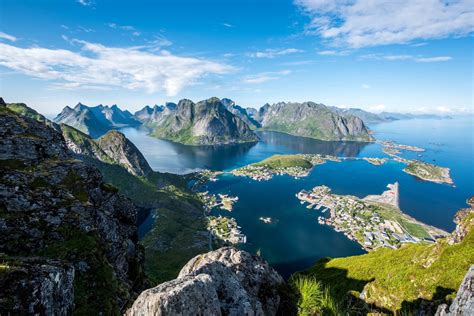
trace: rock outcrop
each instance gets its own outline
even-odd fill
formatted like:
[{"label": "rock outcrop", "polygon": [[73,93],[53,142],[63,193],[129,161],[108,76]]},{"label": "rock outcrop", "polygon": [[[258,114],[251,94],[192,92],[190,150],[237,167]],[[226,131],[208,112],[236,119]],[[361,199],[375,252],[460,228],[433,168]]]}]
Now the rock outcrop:
[{"label": "rock outcrop", "polygon": [[151,168],[143,155],[134,144],[125,137],[125,135],[115,130],[111,130],[97,140],[97,142],[102,151],[106,153],[111,159],[124,167],[132,174],[138,176],[146,176],[152,172]]},{"label": "rock outcrop", "polygon": [[177,279],[161,284],[156,287],[142,292],[127,313],[127,315],[245,315],[276,315],[280,301],[279,290],[284,282],[281,276],[261,258],[231,247],[225,247],[193,258],[183,267]]},{"label": "rock outcrop", "polygon": [[[238,105],[233,101],[227,98],[222,98],[221,101],[227,109],[229,111],[240,118],[241,119],[250,127],[254,129],[256,129],[260,127],[260,123],[251,116],[247,111],[247,110],[242,107]],[[254,110],[256,112],[251,112],[253,113],[257,112],[254,108]]]},{"label": "rock outcrop", "polygon": [[271,105],[265,104],[258,112],[258,119],[263,129],[287,133],[292,135],[301,136],[330,141],[369,141],[373,140],[364,123],[360,118],[350,115],[340,115],[332,111],[324,105],[312,102],[296,103],[289,103],[282,102]]},{"label": "rock outcrop", "polygon": [[103,182],[102,176],[98,170],[73,158],[60,132],[37,120],[19,115],[3,106],[0,110],[0,254],[0,282],[2,290],[0,294],[0,315],[21,314],[28,308],[28,313],[47,314],[65,314],[73,308],[70,302],[74,301],[74,311],[85,314],[115,314],[124,309],[142,287],[144,282],[143,265],[143,251],[138,242],[136,222],[136,208],[128,199],[117,193],[117,189]]},{"label": "rock outcrop", "polygon": [[96,140],[76,129],[65,124],[61,124],[60,128],[66,143],[69,149],[76,154],[78,158],[89,157],[111,164],[117,164],[125,168],[130,174],[137,176],[146,176],[152,172],[151,168],[141,152],[136,147],[132,142],[125,137],[125,135],[115,130],[111,130]]},{"label": "rock outcrop", "polygon": [[150,135],[189,145],[217,145],[250,142],[257,142],[258,138],[244,121],[237,116],[228,111],[222,102],[217,98],[212,98],[195,103],[190,100],[184,99],[180,101],[174,109],[165,110],[153,121],[145,124],[154,129]]},{"label": "rock outcrop", "polygon": [[456,296],[452,303],[449,307],[445,304],[439,306],[436,315],[439,316],[451,316],[474,315],[474,265],[470,267],[459,288]]}]

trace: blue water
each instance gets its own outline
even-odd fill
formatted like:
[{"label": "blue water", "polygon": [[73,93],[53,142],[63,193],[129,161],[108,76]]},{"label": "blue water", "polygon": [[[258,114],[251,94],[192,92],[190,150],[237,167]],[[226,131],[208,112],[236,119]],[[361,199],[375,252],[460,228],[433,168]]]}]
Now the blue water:
[{"label": "blue water", "polygon": [[[221,176],[217,182],[208,183],[208,189],[214,193],[220,192],[240,196],[231,215],[226,211],[215,211],[215,213],[234,216],[249,240],[242,248],[254,253],[259,250],[264,257],[285,276],[309,266],[319,258],[345,256],[363,253],[359,246],[331,228],[317,224],[316,218],[321,212],[307,209],[299,203],[295,196],[298,191],[323,184],[329,186],[336,194],[349,194],[363,197],[369,194],[378,194],[384,191],[387,184],[398,181],[400,185],[400,206],[404,212],[428,224],[450,231],[456,226],[451,220],[458,209],[465,206],[465,200],[474,193],[474,121],[470,119],[421,120],[407,120],[380,124],[372,127],[376,138],[382,140],[391,140],[404,144],[419,146],[426,149],[422,154],[406,152],[403,157],[414,158],[451,168],[451,174],[456,186],[431,183],[420,180],[403,172],[404,165],[393,161],[381,166],[375,166],[360,160],[339,163],[331,162],[316,167],[308,177],[296,180],[287,176],[278,176],[269,181],[259,182],[245,178],[228,175]],[[163,172],[184,173],[205,168],[217,170],[228,170],[261,160],[277,153],[318,153],[349,157],[384,157],[380,145],[348,142],[325,142],[273,132],[260,133],[261,141],[256,144],[211,147],[197,147],[180,145],[146,136],[146,132],[132,129],[124,129],[125,133],[143,153],[153,168]],[[259,220],[260,216],[273,218],[274,224],[265,224]]]}]

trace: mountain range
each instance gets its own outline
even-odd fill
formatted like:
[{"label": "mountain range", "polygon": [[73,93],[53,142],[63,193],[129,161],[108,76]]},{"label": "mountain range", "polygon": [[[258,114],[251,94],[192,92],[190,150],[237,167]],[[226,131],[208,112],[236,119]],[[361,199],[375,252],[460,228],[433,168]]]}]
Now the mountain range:
[{"label": "mountain range", "polygon": [[89,107],[79,102],[74,108],[67,106],[54,118],[55,122],[69,125],[89,135],[94,138],[101,136],[111,129],[132,126],[139,126],[140,122],[127,110],[123,111],[116,105],[109,106],[99,105],[93,107]]},{"label": "mountain range", "polygon": [[[338,315],[343,314],[472,315],[474,304],[473,285],[474,197],[468,200],[469,207],[460,210],[455,216],[456,229],[448,236],[427,244],[409,244],[397,249],[381,248],[366,254],[344,258],[322,259],[306,270],[295,274],[286,281],[260,256],[230,247],[223,247],[209,252],[209,235],[205,229],[204,206],[187,185],[189,178],[150,171],[140,152],[120,133],[113,130],[98,140],[68,126],[55,124],[22,103],[6,104],[0,99],[0,288],[0,314],[11,315],[33,314],[44,315],[120,315],[216,314],[235,315]],[[146,206],[159,209],[159,217],[148,236],[138,242],[138,219]]]},{"label": "mountain range", "polygon": [[189,145],[218,145],[259,141],[255,131],[264,130],[280,132],[328,141],[360,141],[365,142],[374,140],[369,131],[369,126],[380,123],[398,120],[421,118],[449,118],[449,116],[440,116],[432,114],[418,114],[383,112],[378,114],[355,108],[347,108],[330,107],[323,104],[312,102],[281,102],[270,105],[266,104],[257,110],[253,108],[244,108],[228,98],[211,98],[197,103],[187,99],[180,100],[177,104],[169,102],[163,105],[146,106],[133,114],[126,110],[122,110],[116,105],[108,106],[100,105],[92,107],[79,103],[73,108],[67,106],[54,118],[55,122],[69,125],[87,134],[93,138],[98,138],[111,129],[143,126],[149,128],[151,136]]}]

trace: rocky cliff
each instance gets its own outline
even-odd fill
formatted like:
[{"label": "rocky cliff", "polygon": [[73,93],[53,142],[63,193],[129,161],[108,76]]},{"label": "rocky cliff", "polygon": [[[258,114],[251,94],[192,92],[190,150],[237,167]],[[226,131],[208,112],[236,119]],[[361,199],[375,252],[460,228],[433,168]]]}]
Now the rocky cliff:
[{"label": "rocky cliff", "polygon": [[439,306],[435,316],[445,316],[468,315],[474,315],[474,265],[472,265],[463,280],[458,290],[455,298],[449,307],[445,304]]},{"label": "rocky cliff", "polygon": [[279,291],[284,282],[281,276],[275,271],[261,258],[233,248],[222,248],[193,258],[184,266],[176,279],[162,284],[142,292],[127,313],[127,315],[245,315],[275,315],[279,307],[280,299]]},{"label": "rocky cliff", "polygon": [[130,112],[121,110],[117,105],[110,106],[97,105],[99,106],[91,107],[87,106],[79,102],[74,108],[67,106],[53,119],[57,123],[63,123],[73,127],[91,136],[93,139],[101,136],[111,129],[129,126],[137,126],[141,124]]},{"label": "rocky cliff", "polygon": [[184,99],[180,101],[174,109],[162,114],[159,119],[149,124],[153,129],[151,135],[181,143],[193,145],[216,145],[249,142],[254,142],[259,139],[252,131],[248,125],[237,116],[228,111],[218,98],[212,98],[195,103],[190,100]]},{"label": "rocky cliff", "polygon": [[292,135],[309,137],[322,140],[343,141],[369,141],[373,140],[364,123],[360,118],[350,115],[340,115],[332,111],[324,105],[312,102],[296,103],[289,103],[282,102],[271,105],[266,104],[259,110],[257,119],[258,119],[263,129],[287,133]]},{"label": "rocky cliff", "polygon": [[[242,107],[238,105],[233,101],[227,98],[222,98],[221,101],[227,109],[229,111],[244,121],[247,125],[253,129],[256,129],[260,127],[260,123],[256,120],[254,119],[252,115],[247,112],[247,110]],[[251,113],[255,114],[255,111]]]},{"label": "rocky cliff", "polygon": [[126,138],[123,134],[115,130],[111,130],[96,140],[74,128],[64,124],[61,124],[60,128],[64,137],[66,144],[71,151],[79,156],[91,157],[110,164],[117,164],[125,168],[130,174],[137,176],[146,176],[153,171],[142,154],[131,141]]},{"label": "rocky cliff", "polygon": [[131,302],[144,283],[143,264],[143,251],[137,240],[136,209],[131,201],[117,193],[117,189],[103,182],[102,177],[98,170],[77,160],[73,159],[60,132],[37,120],[17,114],[0,104],[0,283],[2,290],[0,294],[0,315],[31,314],[68,314],[72,311],[79,314],[118,314]]}]

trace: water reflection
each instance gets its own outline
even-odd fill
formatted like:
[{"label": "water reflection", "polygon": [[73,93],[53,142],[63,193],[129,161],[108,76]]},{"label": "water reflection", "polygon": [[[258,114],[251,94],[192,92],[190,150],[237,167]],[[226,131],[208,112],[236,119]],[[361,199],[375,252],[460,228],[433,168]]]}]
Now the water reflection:
[{"label": "water reflection", "polygon": [[343,156],[357,156],[368,143],[348,142],[330,142],[300,137],[274,132],[257,132],[262,141],[255,143],[249,143],[219,146],[189,146],[158,139],[148,136],[148,129],[125,128],[121,130],[139,149],[144,155],[152,168],[158,171],[182,174],[203,169],[227,170],[263,159],[277,153],[283,154],[288,153],[316,153]]},{"label": "water reflection", "polygon": [[354,157],[359,155],[362,149],[370,143],[356,142],[327,141],[323,141],[309,138],[294,136],[282,133],[274,132],[257,132],[257,133],[263,142],[276,146],[282,146],[298,153],[315,153],[348,157]]}]

